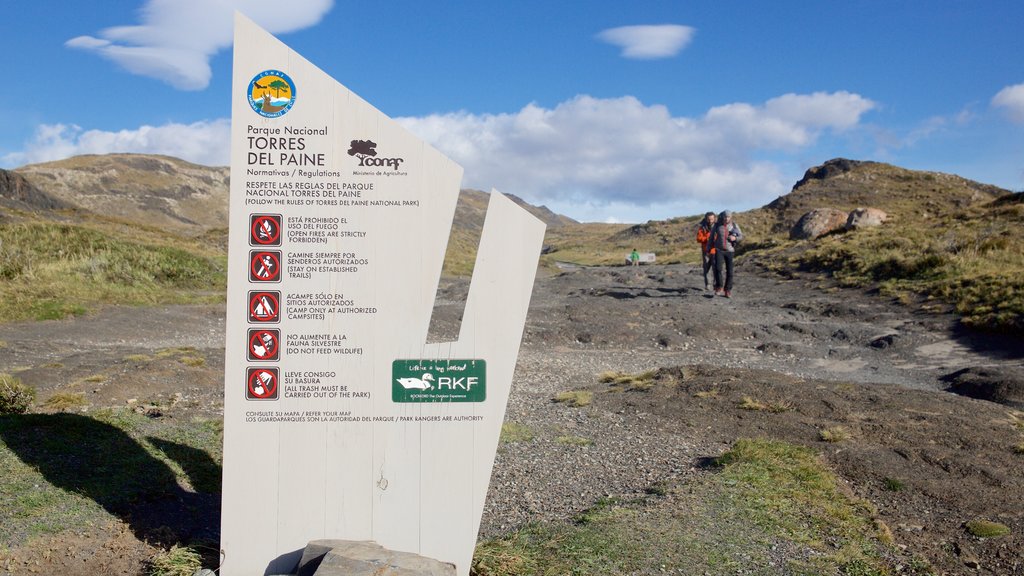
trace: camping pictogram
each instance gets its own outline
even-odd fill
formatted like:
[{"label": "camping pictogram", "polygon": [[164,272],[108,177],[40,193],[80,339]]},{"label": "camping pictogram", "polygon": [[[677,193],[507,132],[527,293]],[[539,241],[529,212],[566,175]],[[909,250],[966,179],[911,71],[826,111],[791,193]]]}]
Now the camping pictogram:
[{"label": "camping pictogram", "polygon": [[249,311],[248,318],[249,322],[254,323],[277,323],[280,319],[280,291],[250,291],[248,294],[248,307]]},{"label": "camping pictogram", "polygon": [[280,330],[276,329],[269,329],[257,328],[248,330],[248,359],[251,361],[274,361],[279,360],[280,354]]},{"label": "camping pictogram", "polygon": [[249,280],[253,282],[280,282],[281,278],[281,251],[250,251],[250,263]]},{"label": "camping pictogram", "polygon": [[257,246],[281,246],[282,216],[275,214],[250,214],[250,245]]},{"label": "camping pictogram", "polygon": [[279,373],[277,368],[247,368],[246,400],[278,400],[278,387]]}]

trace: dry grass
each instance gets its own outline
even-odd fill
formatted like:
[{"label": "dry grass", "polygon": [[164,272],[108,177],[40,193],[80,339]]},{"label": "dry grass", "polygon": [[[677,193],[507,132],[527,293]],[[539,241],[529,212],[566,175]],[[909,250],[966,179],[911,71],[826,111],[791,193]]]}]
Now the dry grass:
[{"label": "dry grass", "polygon": [[836,443],[848,440],[851,436],[850,432],[843,426],[836,426],[828,428],[819,431],[819,439],[826,442],[832,443]]},{"label": "dry grass", "polygon": [[745,395],[737,406],[741,409],[752,411],[775,413],[785,412],[793,409],[792,404],[783,401],[771,403],[766,403]]},{"label": "dry grass", "polygon": [[573,391],[564,391],[557,394],[553,399],[554,402],[559,403],[563,403],[573,407],[582,407],[591,404],[593,397],[593,392],[586,390],[575,390]]}]

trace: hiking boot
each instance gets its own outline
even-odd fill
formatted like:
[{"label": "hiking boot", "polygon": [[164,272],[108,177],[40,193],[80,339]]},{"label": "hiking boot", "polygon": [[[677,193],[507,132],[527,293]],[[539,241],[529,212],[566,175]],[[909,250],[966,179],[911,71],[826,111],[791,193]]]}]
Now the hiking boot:
[{"label": "hiking boot", "polygon": [[727,298],[731,298],[731,291],[726,290],[725,292],[724,290],[724,296]]},{"label": "hiking boot", "polygon": [[720,289],[715,289],[714,293],[715,293],[716,296],[720,296],[724,295],[724,291]]}]

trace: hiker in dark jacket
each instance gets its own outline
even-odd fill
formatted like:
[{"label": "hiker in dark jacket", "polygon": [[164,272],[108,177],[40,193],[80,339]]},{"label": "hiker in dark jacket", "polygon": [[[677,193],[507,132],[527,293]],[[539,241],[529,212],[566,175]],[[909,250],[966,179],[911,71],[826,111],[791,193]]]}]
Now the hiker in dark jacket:
[{"label": "hiker in dark jacket", "polygon": [[[733,286],[735,245],[742,240],[743,235],[738,225],[733,222],[731,211],[725,210],[720,215],[708,241],[715,250],[714,269],[714,282],[715,294],[730,298]],[[723,267],[725,274],[723,283]]]},{"label": "hiker in dark jacket", "polygon": [[699,224],[696,236],[696,241],[701,244],[702,267],[703,273],[705,291],[711,290],[708,278],[708,274],[713,265],[715,251],[714,247],[710,244],[709,240],[717,218],[713,212],[707,212]]}]

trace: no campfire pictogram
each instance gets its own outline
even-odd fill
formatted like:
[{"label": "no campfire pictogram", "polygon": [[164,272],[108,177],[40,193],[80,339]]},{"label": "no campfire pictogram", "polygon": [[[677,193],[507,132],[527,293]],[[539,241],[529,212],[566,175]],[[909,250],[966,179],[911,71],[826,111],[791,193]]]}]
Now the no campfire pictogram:
[{"label": "no campfire pictogram", "polygon": [[249,280],[253,282],[280,282],[281,278],[281,251],[250,251],[250,265]]},{"label": "no campfire pictogram", "polygon": [[280,291],[250,291],[248,294],[249,322],[256,323],[277,323],[280,319]]},{"label": "no campfire pictogram", "polygon": [[250,214],[250,245],[257,246],[281,246],[282,216],[275,214]]},{"label": "no campfire pictogram", "polygon": [[276,329],[249,329],[248,334],[249,345],[248,346],[248,358],[252,361],[275,361],[279,359],[280,344],[280,330]]},{"label": "no campfire pictogram", "polygon": [[247,368],[247,377],[246,398],[249,400],[278,400],[278,387],[279,373],[277,368]]}]

